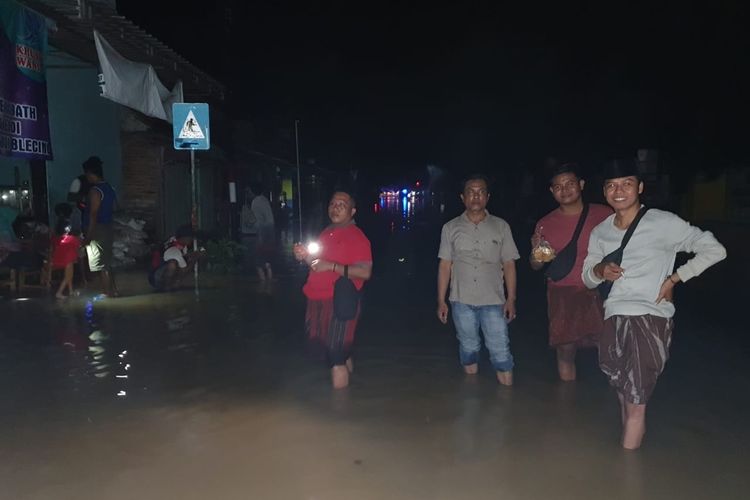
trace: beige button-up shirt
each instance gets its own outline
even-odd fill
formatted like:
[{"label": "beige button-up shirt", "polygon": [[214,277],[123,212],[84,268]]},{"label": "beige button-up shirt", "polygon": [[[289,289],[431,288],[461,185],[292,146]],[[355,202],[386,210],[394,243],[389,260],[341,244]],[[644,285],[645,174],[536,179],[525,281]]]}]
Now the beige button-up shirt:
[{"label": "beige button-up shirt", "polygon": [[519,254],[511,233],[510,226],[502,219],[489,214],[478,224],[471,223],[465,212],[447,223],[442,228],[441,241],[438,258],[452,262],[449,300],[475,306],[505,304],[505,298],[502,263],[519,259]]}]

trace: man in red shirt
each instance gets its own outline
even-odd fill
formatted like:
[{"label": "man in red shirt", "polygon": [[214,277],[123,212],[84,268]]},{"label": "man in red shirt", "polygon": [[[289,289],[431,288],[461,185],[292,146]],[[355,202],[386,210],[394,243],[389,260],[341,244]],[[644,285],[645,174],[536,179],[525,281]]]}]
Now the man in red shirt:
[{"label": "man in red shirt", "polygon": [[356,213],[355,200],[347,191],[338,191],[333,194],[328,206],[328,215],[331,223],[320,235],[318,241],[319,250],[314,253],[300,243],[294,246],[295,259],[308,263],[310,269],[307,281],[303,288],[303,292],[308,299],[305,324],[309,339],[325,348],[328,362],[331,367],[332,386],[337,389],[348,386],[349,376],[353,369],[351,350],[359,314],[359,304],[354,319],[344,320],[337,318],[334,312],[334,288],[336,281],[347,276],[351,279],[358,291],[362,289],[365,281],[371,279],[372,259],[370,243],[364,233],[357,227],[353,218]]},{"label": "man in red shirt", "polygon": [[[577,241],[574,262],[569,272],[556,282],[548,276],[547,285],[549,331],[549,345],[556,349],[559,376],[562,381],[573,381],[576,377],[575,357],[577,349],[583,347],[594,347],[599,336],[603,330],[603,314],[601,301],[596,290],[589,290],[582,281],[581,274],[591,231],[613,212],[610,208],[600,204],[590,204]],[[544,239],[557,256],[570,243],[585,206],[582,197],[584,182],[577,173],[575,164],[570,163],[555,168],[552,172],[549,189],[559,206],[538,221],[532,241],[532,248],[537,249]],[[531,268],[541,270],[545,263],[538,259],[541,254],[533,250],[530,259]]]}]

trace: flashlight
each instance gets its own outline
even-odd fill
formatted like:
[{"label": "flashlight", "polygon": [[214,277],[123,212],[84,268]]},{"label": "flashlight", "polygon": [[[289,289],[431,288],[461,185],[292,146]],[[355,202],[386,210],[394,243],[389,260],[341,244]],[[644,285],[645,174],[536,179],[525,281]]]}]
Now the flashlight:
[{"label": "flashlight", "polygon": [[320,249],[320,245],[316,242],[311,242],[306,246],[307,250],[310,255],[315,255],[319,253]]}]

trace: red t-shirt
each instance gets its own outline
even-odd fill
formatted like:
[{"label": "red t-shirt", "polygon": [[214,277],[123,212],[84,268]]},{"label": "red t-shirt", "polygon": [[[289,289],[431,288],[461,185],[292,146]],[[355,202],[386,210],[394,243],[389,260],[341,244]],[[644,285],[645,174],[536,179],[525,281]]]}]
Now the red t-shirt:
[{"label": "red t-shirt", "polygon": [[[329,226],[320,235],[318,241],[320,248],[319,258],[342,265],[352,265],[358,263],[372,263],[372,258],[370,242],[364,234],[355,224],[351,224],[341,227]],[[308,299],[315,300],[333,299],[334,283],[342,275],[337,271],[314,272],[310,271],[307,281],[303,288],[303,292]],[[364,280],[351,278],[359,291],[363,286]]]},{"label": "red t-shirt", "polygon": [[[568,286],[584,287],[581,276],[584,260],[587,254],[589,239],[592,229],[613,213],[611,208],[600,204],[590,204],[588,214],[577,243],[576,261],[572,270],[565,278],[556,282],[548,279],[548,285],[557,287]],[[564,249],[570,241],[575,230],[580,214],[566,215],[558,208],[549,213],[537,222],[535,230],[540,232],[544,239],[548,241],[557,254]]]}]

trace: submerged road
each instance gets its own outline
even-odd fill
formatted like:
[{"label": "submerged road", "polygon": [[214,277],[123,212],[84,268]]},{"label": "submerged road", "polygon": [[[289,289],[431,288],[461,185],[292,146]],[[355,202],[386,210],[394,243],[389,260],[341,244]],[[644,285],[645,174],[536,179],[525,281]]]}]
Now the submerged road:
[{"label": "submerged road", "polygon": [[749,445],[750,398],[749,342],[737,303],[722,297],[722,268],[680,290],[672,357],[649,405],[648,430],[642,450],[627,453],[619,447],[618,406],[590,350],[580,356],[578,382],[558,382],[553,352],[547,349],[543,285],[520,261],[519,318],[511,324],[511,342],[517,365],[514,388],[498,387],[485,355],[479,376],[466,379],[459,368],[452,327],[439,324],[434,313],[435,234],[427,227],[423,235],[394,232],[375,238],[375,278],[369,285],[356,344],[354,376],[348,390],[331,391],[326,368],[306,353],[302,328],[304,304],[300,288],[304,273],[292,265],[268,291],[241,275],[203,290],[199,303],[190,291],[167,295],[130,292],[133,296],[94,302],[84,296],[62,304],[43,297],[0,299],[0,499],[211,499],[604,499],[745,499],[750,488]]}]

